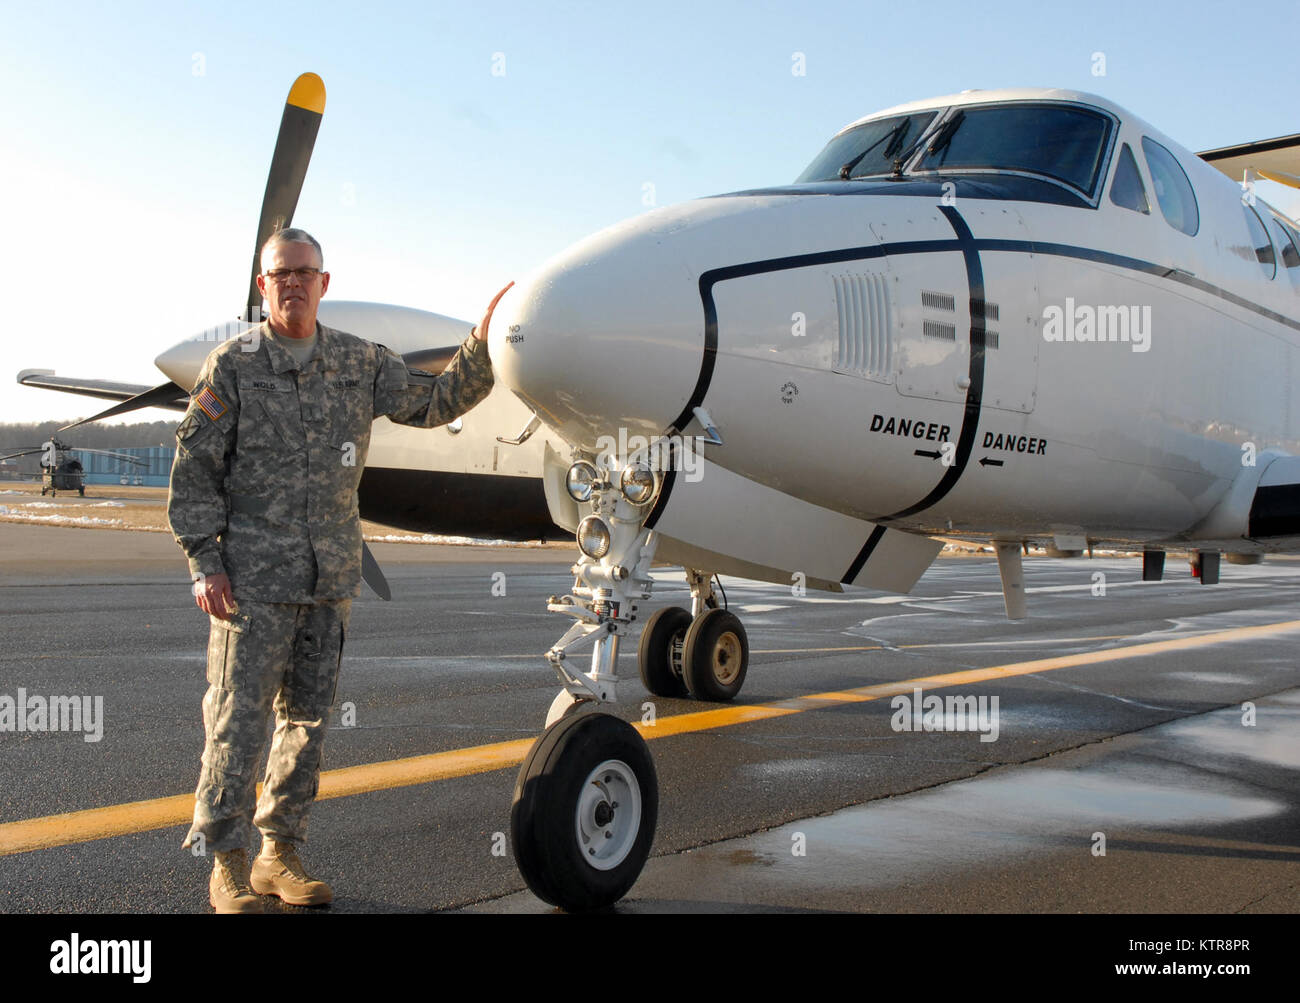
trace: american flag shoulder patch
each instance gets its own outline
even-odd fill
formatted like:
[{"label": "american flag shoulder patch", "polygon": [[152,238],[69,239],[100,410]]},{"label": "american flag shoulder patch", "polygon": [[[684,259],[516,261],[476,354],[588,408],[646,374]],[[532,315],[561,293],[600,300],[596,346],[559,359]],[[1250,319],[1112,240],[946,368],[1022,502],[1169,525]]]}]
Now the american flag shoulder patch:
[{"label": "american flag shoulder patch", "polygon": [[211,420],[215,421],[225,414],[227,409],[225,405],[212,390],[210,386],[204,386],[194,399],[195,402]]}]

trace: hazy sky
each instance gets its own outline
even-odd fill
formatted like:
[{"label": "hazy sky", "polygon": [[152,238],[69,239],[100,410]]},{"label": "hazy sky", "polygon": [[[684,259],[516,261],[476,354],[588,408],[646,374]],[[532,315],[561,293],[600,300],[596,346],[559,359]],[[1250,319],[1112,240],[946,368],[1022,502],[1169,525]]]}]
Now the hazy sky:
[{"label": "hazy sky", "polygon": [[[1289,47],[1300,21],[1295,4],[1270,7],[1263,21],[1211,3],[806,3],[492,4],[489,9],[447,4],[351,3],[36,3],[0,0],[0,150],[6,331],[0,342],[0,421],[39,420],[92,413],[98,402],[18,387],[13,378],[24,367],[152,385],[163,380],[151,359],[174,342],[236,315],[243,303],[265,178],[285,97],[296,74],[313,70],[325,80],[329,100],[295,221],[323,241],[335,298],[394,302],[475,320],[495,289],[591,231],[644,210],[648,183],[658,204],[793,179],[836,130],[857,117],[896,103],[977,87],[1060,86],[1099,93],[1127,107],[1193,150],[1300,132],[1291,95],[1296,74]],[[1095,53],[1105,54],[1105,76],[1094,75]]]}]

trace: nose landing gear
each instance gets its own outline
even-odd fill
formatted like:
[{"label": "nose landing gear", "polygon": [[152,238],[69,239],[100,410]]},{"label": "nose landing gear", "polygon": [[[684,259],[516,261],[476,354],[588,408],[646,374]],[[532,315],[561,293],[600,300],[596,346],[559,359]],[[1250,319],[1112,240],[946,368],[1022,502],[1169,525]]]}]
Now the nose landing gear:
[{"label": "nose landing gear", "polygon": [[606,713],[579,713],[562,718],[543,733],[524,760],[516,785],[511,816],[512,843],[520,872],[537,897],[571,912],[603,908],[619,900],[634,884],[648,856],[657,820],[658,800],[657,778],[647,746],[631,725]]},{"label": "nose landing gear", "polygon": [[[511,817],[512,846],[520,872],[533,892],[545,901],[570,911],[602,908],[618,900],[633,886],[648,856],[657,820],[658,788],[650,753],[637,730],[618,717],[588,710],[586,705],[617,701],[617,657],[621,638],[636,618],[637,601],[650,598],[653,582],[649,573],[658,539],[644,524],[659,483],[651,467],[629,464],[617,490],[595,465],[582,459],[569,469],[568,486],[575,501],[592,503],[593,512],[579,523],[577,533],[580,551],[572,593],[549,601],[548,610],[572,616],[575,622],[546,655],[564,687],[548,711],[547,728],[528,752],[516,781]],[[638,660],[641,679],[652,695],[730,701],[743,686],[748,662],[748,640],[738,617],[717,605],[711,574],[686,568],[692,596],[691,610],[670,606],[649,617],[639,642]],[[570,654],[591,644],[590,669],[585,672],[570,667]]]}]

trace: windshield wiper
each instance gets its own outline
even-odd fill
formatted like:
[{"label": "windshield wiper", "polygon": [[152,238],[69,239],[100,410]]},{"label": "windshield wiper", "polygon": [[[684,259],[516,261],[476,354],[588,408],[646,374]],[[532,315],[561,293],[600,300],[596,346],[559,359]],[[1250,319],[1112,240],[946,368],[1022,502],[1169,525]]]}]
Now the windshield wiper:
[{"label": "windshield wiper", "polygon": [[901,146],[911,121],[905,116],[893,129],[886,133],[839,169],[838,175],[841,180],[849,180],[852,170],[869,153],[887,139],[891,140],[882,153],[887,158]]},{"label": "windshield wiper", "polygon": [[[964,119],[964,111],[959,111],[933,134],[933,139],[927,152],[931,154],[946,147],[950,141],[957,128]],[[910,159],[925,135],[924,130],[921,135],[898,157],[893,162],[893,174],[895,178],[902,177],[904,164]]]},{"label": "windshield wiper", "polygon": [[946,149],[950,143],[953,136],[964,120],[965,112],[958,112],[941,128],[927,149],[927,155],[933,155],[939,153]]}]

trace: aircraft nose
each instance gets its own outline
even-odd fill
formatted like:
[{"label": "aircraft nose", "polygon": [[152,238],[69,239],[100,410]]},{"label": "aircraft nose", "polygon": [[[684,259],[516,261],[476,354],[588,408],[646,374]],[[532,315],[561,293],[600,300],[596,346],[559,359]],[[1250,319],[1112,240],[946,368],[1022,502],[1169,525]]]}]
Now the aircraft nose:
[{"label": "aircraft nose", "polygon": [[703,359],[704,321],[697,278],[678,251],[670,251],[657,236],[624,224],[591,237],[557,256],[521,282],[501,301],[489,332],[489,349],[497,377],[569,442],[591,447],[603,435],[654,435],[664,432],[682,413],[697,383]]},{"label": "aircraft nose", "polygon": [[192,388],[209,353],[220,344],[231,337],[236,337],[255,325],[238,319],[214,325],[195,335],[168,348],[155,358],[155,364],[168,378],[187,391]]}]

